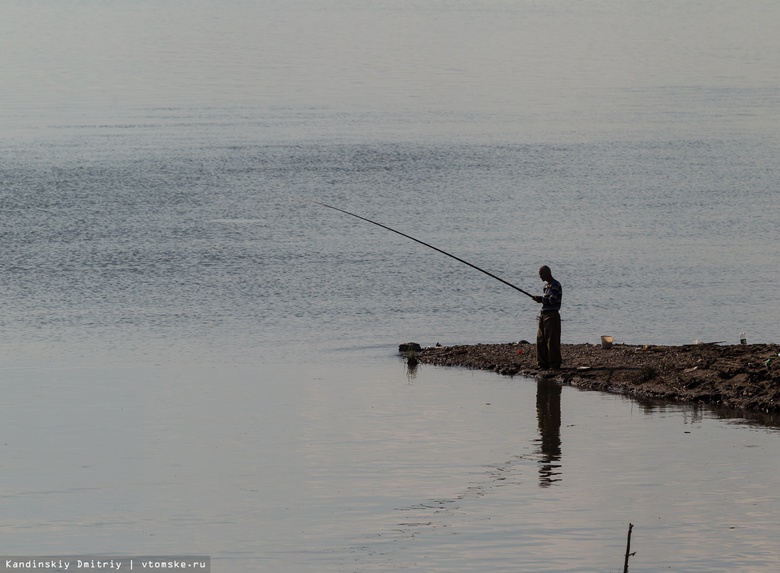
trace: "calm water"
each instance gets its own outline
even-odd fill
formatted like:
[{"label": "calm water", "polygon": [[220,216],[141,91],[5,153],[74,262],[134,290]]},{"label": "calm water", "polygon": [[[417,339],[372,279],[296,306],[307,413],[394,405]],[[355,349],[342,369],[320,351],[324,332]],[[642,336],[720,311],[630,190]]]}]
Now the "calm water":
[{"label": "calm water", "polygon": [[624,399],[480,373],[424,368],[412,376],[393,353],[399,341],[466,343],[534,339],[536,306],[525,297],[475,271],[389,232],[307,202],[315,199],[359,213],[450,251],[530,291],[539,291],[538,266],[548,263],[565,288],[564,342],[595,342],[608,333],[618,342],[678,344],[695,340],[777,342],[780,149],[777,69],[779,7],[762,2],[669,3],[663,2],[349,2],[44,2],[5,2],[0,9],[0,234],[0,367],[3,373],[3,551],[7,554],[212,554],[215,571],[619,571],[629,522],[636,524],[632,571],[764,571],[777,569],[779,441],[776,430],[703,410],[643,405]]}]

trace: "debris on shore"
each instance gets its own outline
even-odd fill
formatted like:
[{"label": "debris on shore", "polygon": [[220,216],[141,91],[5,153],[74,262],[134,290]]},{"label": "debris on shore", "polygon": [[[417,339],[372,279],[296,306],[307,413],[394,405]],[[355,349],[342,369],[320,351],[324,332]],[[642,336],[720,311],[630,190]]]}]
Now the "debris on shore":
[{"label": "debris on shore", "polygon": [[580,388],[620,393],[642,398],[715,405],[743,410],[770,413],[780,412],[780,344],[723,345],[714,343],[671,346],[614,344],[609,348],[591,344],[562,344],[563,368],[555,370],[539,370],[536,366],[536,345],[522,341],[517,343],[425,347],[415,352],[418,363],[495,371],[501,375],[551,378]]}]

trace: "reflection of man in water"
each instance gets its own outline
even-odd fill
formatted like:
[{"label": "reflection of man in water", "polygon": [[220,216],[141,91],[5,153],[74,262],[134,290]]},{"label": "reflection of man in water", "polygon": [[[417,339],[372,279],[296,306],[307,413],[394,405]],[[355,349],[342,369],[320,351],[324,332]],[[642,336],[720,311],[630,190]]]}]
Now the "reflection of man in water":
[{"label": "reflection of man in water", "polygon": [[561,441],[560,437],[561,417],[561,395],[562,389],[560,385],[549,379],[539,379],[537,383],[537,414],[540,437],[540,451],[539,470],[541,487],[549,487],[553,483],[561,480],[560,475]]}]

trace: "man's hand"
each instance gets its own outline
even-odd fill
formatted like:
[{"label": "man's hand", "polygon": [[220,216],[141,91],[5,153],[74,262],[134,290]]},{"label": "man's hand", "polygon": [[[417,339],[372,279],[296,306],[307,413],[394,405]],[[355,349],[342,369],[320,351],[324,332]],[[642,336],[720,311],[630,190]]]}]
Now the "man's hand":
[{"label": "man's hand", "polygon": [[543,298],[544,297],[536,295],[538,296],[533,296],[533,300],[537,302],[537,303],[541,303],[543,302]]}]

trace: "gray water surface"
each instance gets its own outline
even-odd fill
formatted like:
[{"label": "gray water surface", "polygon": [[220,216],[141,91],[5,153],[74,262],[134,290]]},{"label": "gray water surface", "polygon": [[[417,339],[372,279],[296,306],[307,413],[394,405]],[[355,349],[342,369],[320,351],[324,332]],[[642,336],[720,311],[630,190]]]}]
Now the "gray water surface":
[{"label": "gray water surface", "polygon": [[411,378],[400,362],[360,366],[166,367],[4,371],[4,544],[19,554],[138,554],[148,552],[180,554],[195,550],[212,555],[215,571],[336,571],[407,570],[432,571],[620,571],[628,522],[634,523],[632,571],[771,571],[779,565],[774,536],[780,500],[776,494],[779,447],[777,432],[687,406],[646,407],[625,398],[564,388],[548,382],[506,378],[489,373],[423,367]]}]

